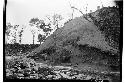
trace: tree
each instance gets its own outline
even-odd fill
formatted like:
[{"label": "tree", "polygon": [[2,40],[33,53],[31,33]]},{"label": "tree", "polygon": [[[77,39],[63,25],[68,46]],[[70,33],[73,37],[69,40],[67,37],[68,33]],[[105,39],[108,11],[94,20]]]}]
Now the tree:
[{"label": "tree", "polygon": [[41,41],[42,43],[46,38],[46,36],[44,35],[39,34],[38,37],[38,43],[39,41],[41,45]]},{"label": "tree", "polygon": [[83,13],[82,10],[79,9],[74,6],[71,6],[70,2],[69,1],[70,6],[73,11],[72,16],[72,20],[73,18],[74,9],[78,11],[82,14],[84,18],[90,22],[91,22],[87,17],[87,10],[88,4],[86,4],[86,10],[85,8],[86,14]]},{"label": "tree", "polygon": [[103,8],[104,7],[102,1],[100,0],[102,7]]},{"label": "tree", "polygon": [[19,42],[21,45],[22,38],[22,34],[24,31],[25,27],[24,25],[18,33],[19,33]]},{"label": "tree", "polygon": [[19,43],[21,44],[22,35],[23,31],[23,29],[19,32],[19,36],[20,40],[19,38]]},{"label": "tree", "polygon": [[[38,31],[43,30],[45,33],[46,37],[48,36],[51,31],[52,31],[51,26],[50,24],[45,24],[44,20],[41,20],[37,18],[32,18],[29,22],[31,26],[35,26],[40,30]],[[35,31],[32,31],[33,37],[34,38],[35,37],[34,32]],[[39,37],[37,37],[41,39],[40,37],[42,37],[38,35]],[[46,39],[46,38],[42,38],[45,39]],[[34,42],[34,39],[33,40]],[[38,39],[38,40],[39,40],[40,39]],[[41,41],[40,40],[40,42],[41,42]]]},{"label": "tree", "polygon": [[48,32],[49,34],[52,30],[49,23],[48,25],[47,23],[47,25],[44,23],[43,22],[40,26],[40,30],[41,29],[45,32],[46,36],[48,36]]},{"label": "tree", "polygon": [[74,11],[74,9],[72,7],[70,2],[69,1],[70,7],[71,8],[73,12],[72,11],[72,15],[71,19],[73,19]]},{"label": "tree", "polygon": [[59,26],[59,21],[61,21],[63,19],[61,15],[57,14],[54,14],[53,17],[53,24],[56,25],[57,29],[59,28],[58,24]]},{"label": "tree", "polygon": [[43,23],[43,20],[39,20],[38,18],[32,18],[29,22],[30,24],[28,25],[39,27],[39,24]]},{"label": "tree", "polygon": [[46,16],[47,18],[50,22],[50,24],[54,25],[56,28],[57,29],[59,29],[59,22],[64,18],[62,16],[58,14],[54,14],[53,16]]},{"label": "tree", "polygon": [[17,34],[17,30],[19,25],[14,25],[13,27],[14,31],[12,36],[14,39],[13,38],[13,43],[17,43],[16,39],[18,38],[16,38]]},{"label": "tree", "polygon": [[10,30],[13,26],[12,27],[11,23],[7,23],[6,26],[5,34],[6,38],[5,43],[6,41],[6,44],[9,39],[10,34],[11,30]]},{"label": "tree", "polygon": [[13,38],[10,43],[17,43],[16,38],[17,34],[17,30],[19,25],[12,25],[11,23],[7,23],[6,26],[6,30],[5,34],[7,39],[6,42],[8,41],[10,36],[13,37]]},{"label": "tree", "polygon": [[33,45],[34,43],[35,33],[37,33],[33,30],[31,30],[31,32],[33,36]]},{"label": "tree", "polygon": [[87,17],[87,10],[88,4],[86,4],[86,19]]},{"label": "tree", "polygon": [[[52,25],[48,24],[45,24],[44,20],[41,20],[37,18],[32,18],[29,22],[31,26],[35,26],[40,29],[41,29],[46,32],[49,31],[51,31],[52,30],[50,26]],[[47,29],[47,27],[48,27],[48,28]]]}]

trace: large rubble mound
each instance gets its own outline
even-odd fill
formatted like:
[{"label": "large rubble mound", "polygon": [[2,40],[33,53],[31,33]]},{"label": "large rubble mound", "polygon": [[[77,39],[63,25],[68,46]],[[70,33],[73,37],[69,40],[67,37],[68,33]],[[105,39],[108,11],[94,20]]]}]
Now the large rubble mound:
[{"label": "large rubble mound", "polygon": [[119,66],[119,59],[120,55],[119,52],[120,52],[119,48],[120,30],[120,18],[118,9],[114,7],[109,7],[107,8],[103,8],[92,13],[88,14],[88,19],[91,21],[86,20],[83,16],[75,18],[67,23],[65,23],[64,27],[61,28],[56,30],[53,34],[49,36],[43,44],[31,52],[29,55],[36,55],[41,56],[40,54],[46,53],[48,55],[49,59],[55,62],[60,64],[63,63],[71,63],[75,65],[76,64],[78,65],[83,64],[83,65],[87,63],[88,64],[99,66],[106,66],[110,67]]}]

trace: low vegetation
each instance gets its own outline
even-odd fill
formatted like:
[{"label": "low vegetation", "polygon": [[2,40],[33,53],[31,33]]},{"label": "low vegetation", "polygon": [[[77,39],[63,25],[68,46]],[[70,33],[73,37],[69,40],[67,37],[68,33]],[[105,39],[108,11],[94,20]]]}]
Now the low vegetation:
[{"label": "low vegetation", "polygon": [[[11,56],[6,53],[5,59],[6,63],[5,62],[6,71],[5,69],[6,75],[6,79],[31,79],[48,80],[78,80],[91,81],[95,82],[108,81],[112,81],[111,75],[115,75],[116,76],[120,74],[118,73],[114,73],[110,74],[106,72],[101,72],[101,73],[96,71],[90,72],[92,71],[85,71],[77,69],[77,67],[73,66],[70,65],[72,64],[67,63],[67,65],[65,64],[52,64],[52,61],[49,65],[49,61],[47,58],[46,60],[43,58],[39,60],[40,59],[36,59],[32,57],[27,57],[27,53],[21,53],[17,52],[15,55],[11,55]],[[30,47],[34,48],[33,47],[36,45],[32,46],[34,45],[30,46]],[[13,49],[9,47],[9,49],[13,50]],[[9,46],[8,44],[7,46]]]}]

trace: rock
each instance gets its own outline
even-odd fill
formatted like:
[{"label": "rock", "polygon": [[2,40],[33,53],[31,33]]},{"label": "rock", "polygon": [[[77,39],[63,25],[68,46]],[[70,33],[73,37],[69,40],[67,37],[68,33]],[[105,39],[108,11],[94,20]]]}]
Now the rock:
[{"label": "rock", "polygon": [[84,80],[86,77],[86,75],[82,74],[77,74],[79,75],[73,75],[77,78],[75,79]]},{"label": "rock", "polygon": [[20,73],[18,73],[17,76],[20,77],[24,77],[24,74]]},{"label": "rock", "polygon": [[51,80],[55,78],[57,76],[53,75],[49,75],[47,76],[46,76],[48,80]]},{"label": "rock", "polygon": [[30,74],[30,78],[33,79],[38,79],[38,74]]},{"label": "rock", "polygon": [[93,78],[91,76],[87,75],[88,76],[84,79],[87,80],[91,80]]},{"label": "rock", "polygon": [[56,80],[57,79],[61,79],[61,75],[58,73],[57,73],[54,79]]},{"label": "rock", "polygon": [[63,78],[72,79],[72,78],[68,76],[68,75],[63,73],[59,73]]},{"label": "rock", "polygon": [[24,71],[25,70],[20,70],[22,69],[18,70],[18,73],[22,73],[23,75]]},{"label": "rock", "polygon": [[57,74],[61,72],[59,70],[55,70],[53,71]]},{"label": "rock", "polygon": [[18,77],[18,79],[24,79],[24,77]]},{"label": "rock", "polygon": [[72,68],[71,67],[59,66],[54,66],[54,69],[58,69],[62,70],[60,69],[65,70],[71,70]]}]

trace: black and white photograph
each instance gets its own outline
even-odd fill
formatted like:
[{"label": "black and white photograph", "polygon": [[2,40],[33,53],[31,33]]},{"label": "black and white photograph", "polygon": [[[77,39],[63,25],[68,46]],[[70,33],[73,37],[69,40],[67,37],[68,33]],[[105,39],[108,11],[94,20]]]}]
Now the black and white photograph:
[{"label": "black and white photograph", "polygon": [[122,59],[123,37],[123,0],[4,0],[3,13],[3,73],[3,82],[122,82]]}]

